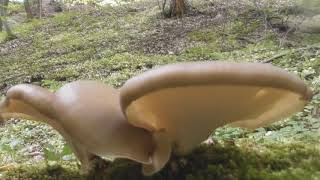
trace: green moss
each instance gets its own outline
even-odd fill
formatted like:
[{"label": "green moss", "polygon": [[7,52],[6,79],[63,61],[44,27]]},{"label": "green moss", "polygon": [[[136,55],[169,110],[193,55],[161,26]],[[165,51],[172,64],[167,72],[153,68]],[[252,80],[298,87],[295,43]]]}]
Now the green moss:
[{"label": "green moss", "polygon": [[[294,179],[299,179],[306,176],[309,179],[313,179],[319,175],[320,171],[319,161],[320,155],[318,150],[313,145],[306,148],[304,144],[293,144],[288,145],[273,145],[268,148],[273,150],[262,151],[258,149],[251,149],[249,144],[239,146],[214,144],[216,145],[204,145],[198,148],[188,156],[180,157],[172,157],[170,161],[162,171],[150,177],[143,177],[141,174],[141,168],[139,164],[126,160],[117,160],[108,165],[107,169],[102,169],[97,173],[91,175],[91,179],[109,179],[113,180],[130,179],[143,179],[156,180],[165,179],[169,180],[180,179],[201,179],[205,180],[210,179],[283,179],[287,178]],[[36,179],[40,179],[44,177],[49,178],[85,178],[77,173],[75,164],[70,163],[61,163],[53,165],[30,167],[22,167],[8,173],[8,177],[19,174]]]},{"label": "green moss", "polygon": [[58,164],[54,163],[51,165],[40,163],[39,162],[37,166],[23,165],[11,171],[8,171],[5,175],[4,179],[10,179],[14,178],[30,180],[32,179],[39,180],[47,180],[64,179],[68,180],[75,179],[85,179],[85,177],[80,176],[76,167],[74,163],[69,163],[61,162]]},{"label": "green moss", "polygon": [[301,33],[303,34],[298,34],[298,37],[301,42],[305,45],[312,45],[310,44],[316,45],[314,44],[320,45],[320,34],[318,33],[309,34],[305,33]]},{"label": "green moss", "polygon": [[67,79],[75,79],[80,76],[80,73],[75,69],[71,66],[68,66],[64,69],[60,69],[56,70],[50,74],[51,75],[47,78],[54,79],[60,81],[65,81]]},{"label": "green moss", "polygon": [[219,49],[217,49],[216,44],[210,44],[208,45],[204,45],[191,48],[187,49],[184,54],[185,57],[186,55],[186,58],[202,59],[207,60],[207,59],[220,60],[226,59],[226,55],[227,57],[228,53],[221,53]]},{"label": "green moss", "polygon": [[66,13],[62,13],[55,15],[52,19],[52,21],[57,24],[63,25],[64,24],[66,25],[72,22],[72,21],[76,16],[79,13],[73,12],[64,12]]},{"label": "green moss", "polygon": [[57,90],[61,87],[62,87],[64,83],[60,81],[50,80],[42,80],[41,85],[42,86],[47,88],[53,91]]},{"label": "green moss", "polygon": [[273,48],[277,48],[273,41],[273,37],[271,36],[267,38],[263,41],[256,44],[251,39],[250,35],[256,32],[259,26],[261,26],[261,22],[257,20],[246,22],[242,19],[236,19],[232,22],[228,22],[223,26],[219,27],[212,27],[193,31],[188,34],[188,38],[192,41],[198,41],[203,42],[199,45],[186,49],[183,55],[184,55],[188,58],[197,59],[202,59],[206,60],[213,59],[213,60],[217,59],[221,60],[233,58],[238,53],[245,52],[253,48],[257,49],[268,48],[268,46],[273,46]]},{"label": "green moss", "polygon": [[218,34],[217,33],[212,30],[214,29],[210,29],[206,30],[195,31],[188,33],[188,36],[191,40],[198,41],[215,42],[215,40],[219,38]]},{"label": "green moss", "polygon": [[6,38],[6,33],[4,32],[0,32],[0,42],[4,42]]},{"label": "green moss", "polygon": [[33,19],[34,20],[24,23],[23,23],[19,25],[14,27],[13,30],[18,36],[19,34],[19,37],[25,38],[30,37],[30,34],[31,36],[33,30],[39,27],[41,27],[41,25],[44,25],[46,21],[45,20]]}]

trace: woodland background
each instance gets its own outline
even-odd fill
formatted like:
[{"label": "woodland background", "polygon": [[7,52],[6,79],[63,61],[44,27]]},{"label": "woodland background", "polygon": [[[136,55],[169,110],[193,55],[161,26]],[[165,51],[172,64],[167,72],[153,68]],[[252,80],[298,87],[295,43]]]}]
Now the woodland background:
[{"label": "woodland background", "polygon": [[[203,145],[186,157],[173,157],[164,170],[152,177],[141,177],[139,165],[130,161],[120,160],[111,163],[109,167],[90,177],[90,179],[178,179],[195,180],[218,179],[320,179],[320,0],[175,0],[135,0],[119,1],[72,0],[60,1],[38,0],[26,0],[19,2],[1,0],[0,41],[0,89],[2,98],[10,86],[20,83],[30,83],[40,85],[53,91],[68,82],[80,79],[95,79],[116,87],[120,86],[129,78],[152,68],[169,63],[188,61],[214,61],[218,60],[244,62],[258,62],[271,63],[299,76],[311,87],[315,95],[310,104],[301,112],[288,119],[253,131],[225,126],[213,131],[209,145]],[[13,119],[0,128],[0,179],[86,179],[78,172],[78,162],[61,136],[49,126],[33,122]]]}]

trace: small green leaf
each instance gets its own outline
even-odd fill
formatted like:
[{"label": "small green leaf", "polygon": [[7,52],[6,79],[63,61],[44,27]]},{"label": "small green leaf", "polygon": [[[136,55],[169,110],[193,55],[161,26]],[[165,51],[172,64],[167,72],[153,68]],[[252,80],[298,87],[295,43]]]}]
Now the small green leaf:
[{"label": "small green leaf", "polygon": [[54,149],[49,147],[50,148],[45,148],[44,151],[44,155],[46,159],[47,160],[52,161],[56,161],[60,159],[60,155],[55,152]]},{"label": "small green leaf", "polygon": [[72,154],[73,152],[71,148],[67,145],[65,144],[62,151],[61,155],[63,156]]}]

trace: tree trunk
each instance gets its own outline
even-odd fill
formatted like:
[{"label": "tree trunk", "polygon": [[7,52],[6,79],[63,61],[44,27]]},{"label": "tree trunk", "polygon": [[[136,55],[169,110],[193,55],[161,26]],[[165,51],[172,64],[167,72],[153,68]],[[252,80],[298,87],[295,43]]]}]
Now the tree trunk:
[{"label": "tree trunk", "polygon": [[0,14],[3,27],[7,34],[7,39],[10,40],[15,39],[16,37],[11,30],[8,24],[6,19],[8,3],[9,3],[9,0],[0,0]]},{"label": "tree trunk", "polygon": [[7,39],[10,40],[17,38],[16,37],[11,30],[11,29],[8,24],[6,20],[5,20],[2,22],[5,30],[7,34]]},{"label": "tree trunk", "polygon": [[4,31],[3,30],[2,25],[3,27],[2,19],[0,16],[0,32]]},{"label": "tree trunk", "polygon": [[185,1],[186,0],[171,0],[170,9],[171,16],[181,16],[186,12],[187,8]]},{"label": "tree trunk", "polygon": [[32,10],[30,5],[29,0],[24,0],[24,7],[27,15],[27,19],[32,19],[33,17]]},{"label": "tree trunk", "polygon": [[38,5],[39,17],[41,20],[42,16],[42,0],[38,0]]}]

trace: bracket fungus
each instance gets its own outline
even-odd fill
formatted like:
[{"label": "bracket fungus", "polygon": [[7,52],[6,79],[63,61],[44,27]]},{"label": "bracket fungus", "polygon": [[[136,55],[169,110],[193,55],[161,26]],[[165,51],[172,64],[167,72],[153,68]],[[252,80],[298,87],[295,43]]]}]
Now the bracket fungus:
[{"label": "bracket fungus", "polygon": [[72,148],[85,169],[90,169],[91,156],[111,156],[115,158],[126,158],[143,163],[143,175],[151,175],[161,170],[170,158],[171,153],[178,155],[185,155],[205,140],[217,128],[227,124],[240,127],[255,128],[277,121],[303,109],[305,105],[312,97],[311,91],[301,79],[279,68],[268,64],[252,63],[206,62],[189,62],[168,65],[149,71],[128,80],[123,87],[116,89],[94,81],[78,81],[67,84],[54,93],[49,92],[43,88],[31,85],[16,85],[8,90],[6,98],[0,105],[0,119],[7,119],[11,117],[20,117],[44,122],[50,125],[63,135]]},{"label": "bracket fungus", "polygon": [[11,87],[8,91],[5,98],[0,104],[0,118],[6,120],[12,117],[21,117],[27,119],[44,122],[48,124],[58,131],[65,139],[70,146],[82,165],[82,171],[87,174],[93,169],[95,156],[127,158],[142,163],[150,163],[150,155],[152,152],[153,143],[151,133],[142,128],[135,127],[129,124],[121,110],[119,100],[119,90],[94,81],[76,81],[66,84],[54,93],[52,93],[43,88],[34,85],[26,84],[22,84]]}]

